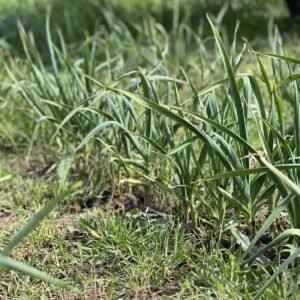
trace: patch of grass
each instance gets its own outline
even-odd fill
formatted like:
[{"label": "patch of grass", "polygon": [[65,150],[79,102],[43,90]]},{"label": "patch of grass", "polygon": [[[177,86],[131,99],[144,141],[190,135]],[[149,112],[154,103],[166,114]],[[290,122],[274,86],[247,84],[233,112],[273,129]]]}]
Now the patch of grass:
[{"label": "patch of grass", "polygon": [[[13,257],[21,262],[25,262],[58,278],[71,281],[77,290],[69,292],[54,288],[46,284],[12,272],[1,271],[1,294],[5,299],[32,298],[43,296],[47,298],[56,297],[66,299],[88,299],[92,297],[101,297],[107,299],[116,299],[116,297],[152,298],[181,297],[188,299],[217,297],[221,299],[234,298],[252,299],[257,289],[261,286],[263,278],[269,276],[259,265],[256,270],[242,270],[240,265],[236,260],[237,253],[235,249],[222,248],[214,242],[214,233],[207,227],[192,232],[190,227],[178,221],[176,217],[151,211],[146,212],[138,211],[116,216],[92,209],[88,215],[68,214],[55,212],[24,240],[17,249],[13,251]],[[15,206],[10,212],[10,220],[2,225],[0,237],[2,247],[16,231],[39,206],[47,190],[47,183],[18,178],[6,185],[15,187],[15,194],[18,189],[24,193],[26,205]],[[296,300],[297,281],[286,272],[279,284],[273,284],[267,289],[266,299],[277,297],[284,298],[284,294],[289,295],[294,284],[294,296]],[[0,196],[11,204],[12,189],[5,189]]]},{"label": "patch of grass", "polygon": [[[50,219],[41,223],[38,229],[34,231],[24,239],[17,249],[13,251],[12,256],[19,262],[26,263],[51,275],[56,278],[69,280],[85,291],[81,292],[76,291],[65,291],[58,288],[54,289],[51,285],[32,279],[28,276],[2,270],[0,272],[1,279],[0,288],[1,299],[36,299],[42,297],[49,298],[53,297],[67,299],[73,299],[77,297],[84,299],[96,294],[100,296],[102,292],[102,288],[90,281],[91,276],[97,272],[93,266],[87,267],[80,259],[79,245],[86,243],[86,236],[79,228],[80,214],[69,214],[59,211],[53,213]],[[49,198],[53,197],[53,193],[58,186],[41,179],[29,179],[18,176],[8,180],[1,185],[0,200],[1,205],[0,214],[0,247],[3,248],[33,214],[39,210]],[[5,165],[8,171],[9,166]],[[103,298],[105,294],[103,290]]]},{"label": "patch of grass", "polygon": [[[82,223],[88,234],[88,241],[86,245],[81,247],[81,256],[83,260],[105,269],[104,276],[100,279],[103,284],[117,296],[133,297],[137,299],[159,296],[183,297],[188,299],[217,297],[219,299],[235,298],[252,299],[256,291],[260,288],[262,279],[267,277],[267,273],[259,266],[256,271],[242,271],[236,260],[236,252],[232,249],[223,249],[210,240],[204,239],[188,231],[183,224],[177,223],[169,216],[149,212],[124,216],[94,215],[91,221],[87,220]],[[291,293],[289,290],[292,285],[297,286],[297,280],[290,278],[290,282],[284,281],[279,285],[275,284],[269,287],[266,293],[266,300],[278,297],[283,298]]]},{"label": "patch of grass", "polygon": [[121,295],[140,297],[153,293],[162,289],[169,284],[176,291],[181,289],[178,281],[181,271],[192,252],[193,247],[192,242],[185,233],[180,224],[176,225],[171,219],[161,215],[143,213],[128,215],[128,219],[121,217],[106,216],[101,214],[90,223],[85,220],[84,227],[90,237],[89,241],[82,249],[82,255],[83,259],[100,266],[104,266],[109,274],[109,288],[114,288]]},{"label": "patch of grass", "polygon": [[[38,230],[33,232],[21,245],[18,249],[13,252],[13,257],[19,261],[29,264],[57,278],[70,280],[75,284],[79,284],[85,280],[81,287],[86,286],[86,291],[82,293],[82,297],[86,294],[89,288],[94,289],[93,285],[88,283],[87,277],[93,269],[89,270],[85,270],[85,266],[80,264],[78,248],[81,242],[83,236],[76,232],[74,228],[78,227],[78,217],[74,216],[64,216],[53,215],[57,222],[49,221],[42,223]],[[54,289],[49,285],[36,280],[33,280],[26,276],[18,275],[12,272],[8,272],[1,270],[1,279],[0,289],[3,299],[13,299],[26,298],[35,299],[43,296],[47,298],[58,297],[70,298],[78,292],[68,292],[58,289]],[[6,226],[1,229],[1,246],[5,245],[9,238],[24,221],[25,217],[19,213],[17,218],[12,216],[12,220]]]}]

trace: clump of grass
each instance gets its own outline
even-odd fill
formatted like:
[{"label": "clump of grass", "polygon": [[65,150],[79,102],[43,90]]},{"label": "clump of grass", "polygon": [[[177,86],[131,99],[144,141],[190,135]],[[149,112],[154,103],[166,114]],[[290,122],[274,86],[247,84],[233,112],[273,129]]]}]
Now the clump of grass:
[{"label": "clump of grass", "polygon": [[176,289],[180,289],[177,282],[180,272],[180,268],[184,266],[188,258],[192,253],[193,246],[190,239],[187,238],[186,234],[179,224],[177,225],[171,220],[162,215],[148,214],[142,214],[128,216],[129,220],[122,217],[109,217],[102,215],[90,222],[86,220],[83,224],[84,228],[88,233],[90,237],[89,241],[82,249],[82,257],[90,263],[103,266],[115,280],[112,281],[112,285],[117,290],[124,291],[124,294],[130,295],[131,294],[136,297],[161,289],[169,280],[173,280],[177,286]]},{"label": "clump of grass", "polygon": [[[99,280],[107,289],[120,296],[126,295],[137,298],[149,296],[175,296],[189,298],[197,297],[204,298],[215,297],[222,298],[235,298],[242,297],[246,299],[252,299],[261,284],[261,280],[268,277],[263,267],[259,267],[254,271],[244,271],[236,260],[236,254],[229,249],[222,249],[211,241],[207,243],[187,231],[184,225],[165,215],[148,212],[149,213],[131,214],[124,216],[112,216],[101,213],[90,219],[82,221],[83,228],[88,234],[88,241],[81,249],[81,256],[83,260],[102,269],[102,275]],[[284,297],[290,293],[286,281],[279,286],[273,283],[267,290],[266,297]],[[292,282],[296,285],[296,281],[291,278]]]}]

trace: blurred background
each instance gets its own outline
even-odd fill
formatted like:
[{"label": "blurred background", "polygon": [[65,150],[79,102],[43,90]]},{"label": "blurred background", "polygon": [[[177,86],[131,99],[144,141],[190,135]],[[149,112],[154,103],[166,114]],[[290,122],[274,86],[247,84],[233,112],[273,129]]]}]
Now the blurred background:
[{"label": "blurred background", "polygon": [[[289,9],[285,0],[274,0],[270,1],[258,0],[254,1],[242,0],[223,1],[219,0],[187,0],[183,1],[177,0],[149,0],[145,1],[133,0],[124,1],[118,0],[29,0],[9,0],[0,0],[0,33],[3,45],[13,43],[17,50],[19,42],[18,33],[15,22],[20,21],[25,29],[33,33],[40,46],[44,43],[45,17],[47,11],[51,6],[51,17],[52,29],[60,28],[67,42],[72,43],[85,38],[87,33],[91,34],[100,27],[113,21],[110,15],[115,15],[134,31],[133,24],[146,17],[153,18],[167,29],[172,28],[182,21],[196,29],[201,23],[205,32],[207,25],[205,16],[208,12],[211,17],[215,17],[217,23],[222,21],[222,27],[230,31],[234,29],[237,20],[241,21],[243,36],[250,39],[261,35],[265,36],[268,20],[275,19],[280,29],[291,31],[298,27],[295,21],[291,21]],[[292,1],[292,15],[298,14],[297,1]]]}]

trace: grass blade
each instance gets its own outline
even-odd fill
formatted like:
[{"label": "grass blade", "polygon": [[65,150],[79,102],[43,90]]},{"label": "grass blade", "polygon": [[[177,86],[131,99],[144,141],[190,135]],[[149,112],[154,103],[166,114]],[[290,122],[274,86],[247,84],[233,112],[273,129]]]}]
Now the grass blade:
[{"label": "grass blade", "polygon": [[72,288],[69,284],[60,280],[54,278],[41,271],[38,270],[30,266],[23,263],[18,262],[11,258],[7,256],[0,254],[0,267],[18,272],[28,275],[32,277],[62,288],[68,288],[68,289]]}]

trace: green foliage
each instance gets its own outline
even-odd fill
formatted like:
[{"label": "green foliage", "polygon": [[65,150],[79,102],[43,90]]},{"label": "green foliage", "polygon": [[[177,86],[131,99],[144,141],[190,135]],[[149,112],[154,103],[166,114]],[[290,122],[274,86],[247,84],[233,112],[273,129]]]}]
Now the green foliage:
[{"label": "green foliage", "polygon": [[[269,36],[272,53],[255,52],[248,43],[241,47],[237,41],[239,25],[236,25],[233,38],[223,30],[222,23],[230,6],[224,5],[217,15],[207,19],[214,39],[208,37],[203,24],[197,29],[186,20],[197,6],[192,0],[187,6],[177,2],[164,4],[160,1],[143,5],[142,16],[147,11],[153,15],[171,11],[166,29],[149,16],[138,23],[139,15],[129,22],[125,19],[130,10],[139,10],[140,1],[123,4],[119,3],[121,10],[116,16],[115,7],[103,2],[99,24],[95,25],[97,1],[88,1],[80,13],[80,18],[58,16],[57,11],[73,14],[72,2],[53,2],[51,24],[49,14],[46,21],[46,33],[41,40],[37,34],[34,38],[20,22],[18,28],[24,53],[23,60],[8,53],[3,64],[9,79],[4,85],[9,92],[3,102],[4,113],[9,124],[14,122],[14,116],[7,117],[11,99],[16,95],[24,100],[23,105],[29,112],[27,120],[31,119],[32,133],[25,133],[29,157],[35,145],[41,141],[54,149],[61,162],[56,167],[59,182],[57,193],[40,209],[1,251],[0,266],[25,273],[55,284],[59,282],[34,269],[17,263],[8,256],[63,199],[78,193],[97,193],[108,181],[112,199],[124,182],[142,186],[145,206],[151,206],[155,199],[164,204],[166,200],[178,215],[180,222],[165,218],[153,221],[146,219],[151,215],[130,219],[115,218],[107,219],[101,214],[98,221],[84,221],[84,228],[92,237],[83,250],[84,257],[101,265],[108,264],[114,272],[130,272],[133,281],[119,283],[130,292],[140,286],[150,289],[157,288],[167,280],[169,271],[176,272],[196,250],[182,224],[194,231],[204,223],[216,233],[214,237],[219,247],[230,234],[230,246],[240,244],[245,251],[228,260],[237,265],[231,272],[244,272],[253,274],[257,265],[266,273],[258,276],[266,282],[251,281],[244,292],[252,296],[258,288],[260,297],[284,271],[290,275],[298,268],[300,219],[299,214],[300,147],[299,70],[299,60],[286,55],[279,32],[270,25]],[[288,221],[281,232],[271,232],[283,213]],[[3,139],[18,144],[13,133],[5,126]],[[83,183],[68,172],[72,166],[83,180],[84,189],[74,190]],[[259,228],[254,228],[257,218],[266,208],[268,212]],[[260,248],[256,244],[271,230],[269,241]],[[0,176],[0,184],[10,179],[10,175],[3,172]],[[239,12],[238,3],[233,3],[232,8]],[[60,28],[57,34],[51,30],[52,26]],[[34,2],[25,4],[30,11]],[[78,37],[78,43],[69,44]],[[146,264],[150,256],[153,263]],[[81,32],[82,27],[91,33]],[[74,187],[67,187],[74,180]],[[224,296],[233,295],[224,291]],[[39,43],[44,39],[43,48]]]}]

